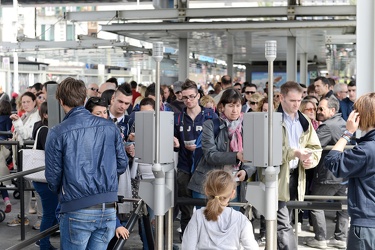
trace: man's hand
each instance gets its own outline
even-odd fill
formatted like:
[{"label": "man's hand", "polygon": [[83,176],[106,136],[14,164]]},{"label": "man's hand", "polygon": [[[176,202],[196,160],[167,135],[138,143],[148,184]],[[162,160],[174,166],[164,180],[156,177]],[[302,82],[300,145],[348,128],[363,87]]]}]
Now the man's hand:
[{"label": "man's hand", "polygon": [[173,142],[174,148],[179,148],[180,146],[179,141],[175,136],[173,140],[175,141]]},{"label": "man's hand", "polygon": [[237,172],[236,176],[239,180],[240,181],[244,181],[246,176],[246,172],[243,170],[241,170]]},{"label": "man's hand", "polygon": [[194,151],[196,149],[196,145],[194,144],[192,145],[184,145],[186,146],[184,147],[190,151]]},{"label": "man's hand", "polygon": [[308,159],[311,155],[312,154],[311,149],[303,148],[301,149],[295,149],[294,153],[295,157],[299,158],[302,161],[304,161]]},{"label": "man's hand", "polygon": [[302,166],[306,169],[308,169],[312,167],[313,162],[313,158],[310,154],[310,157],[307,159],[302,161]]}]

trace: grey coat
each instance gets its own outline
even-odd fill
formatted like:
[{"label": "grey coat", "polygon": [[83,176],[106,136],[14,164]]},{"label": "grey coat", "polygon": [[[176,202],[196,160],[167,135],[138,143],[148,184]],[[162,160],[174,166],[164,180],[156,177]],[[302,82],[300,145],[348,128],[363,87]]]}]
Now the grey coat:
[{"label": "grey coat", "polygon": [[[320,125],[316,131],[322,147],[329,145],[335,145],[338,140],[340,139],[346,128],[346,122],[342,117],[340,113],[336,113],[335,115],[325,121]],[[315,169],[314,174],[314,182],[322,184],[338,184],[344,181],[342,178],[338,178],[333,175],[331,171],[324,167],[324,160],[325,156],[330,152],[326,150],[322,152],[322,156],[319,163]]]},{"label": "grey coat", "polygon": [[[194,172],[188,185],[188,188],[194,191],[199,193],[204,194],[203,184],[205,180],[207,173],[212,170],[217,169],[223,169],[225,165],[234,165],[238,163],[236,158],[237,152],[229,152],[229,147],[230,141],[227,127],[225,122],[219,118],[220,120],[219,132],[215,139],[214,130],[214,125],[212,120],[206,120],[203,125],[202,136],[202,145],[203,155],[195,171]],[[245,166],[247,165],[242,165],[241,169],[245,170],[248,178],[256,171],[255,167]]]}]

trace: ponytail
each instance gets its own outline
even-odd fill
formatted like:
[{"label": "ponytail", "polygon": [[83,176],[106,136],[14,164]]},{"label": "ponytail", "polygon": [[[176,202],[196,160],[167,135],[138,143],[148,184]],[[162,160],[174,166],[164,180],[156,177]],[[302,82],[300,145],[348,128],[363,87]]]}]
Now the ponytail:
[{"label": "ponytail", "polygon": [[224,208],[229,203],[224,203],[229,197],[222,196],[227,194],[229,189],[231,191],[235,189],[236,183],[230,173],[223,170],[215,170],[208,173],[204,187],[205,187],[205,193],[208,200],[206,207],[204,211],[205,218],[209,221],[217,221],[219,215],[223,212]]}]

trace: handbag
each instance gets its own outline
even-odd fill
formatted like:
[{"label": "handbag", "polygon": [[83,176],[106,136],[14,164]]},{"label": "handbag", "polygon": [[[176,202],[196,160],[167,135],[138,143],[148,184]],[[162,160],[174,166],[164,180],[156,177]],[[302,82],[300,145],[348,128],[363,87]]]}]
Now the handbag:
[{"label": "handbag", "polygon": [[[43,126],[38,129],[36,136],[33,147],[32,149],[22,149],[22,156],[23,170],[29,170],[43,166],[45,166],[45,151],[36,149],[38,138],[39,131],[44,127],[48,127],[47,126]],[[40,171],[24,176],[25,179],[37,182],[40,182],[47,183],[45,176],[45,171],[43,170],[44,171]]]}]

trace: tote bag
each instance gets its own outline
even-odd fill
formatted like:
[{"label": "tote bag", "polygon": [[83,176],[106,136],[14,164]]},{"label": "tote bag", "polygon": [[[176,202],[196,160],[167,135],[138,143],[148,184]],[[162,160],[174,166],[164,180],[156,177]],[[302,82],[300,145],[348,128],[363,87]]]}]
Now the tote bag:
[{"label": "tote bag", "polygon": [[[23,170],[30,170],[38,167],[45,166],[45,151],[36,149],[38,138],[39,131],[44,127],[48,127],[47,126],[43,126],[38,129],[36,136],[33,147],[32,149],[22,149],[22,156]],[[41,171],[24,176],[25,179],[37,182],[40,182],[47,183],[45,176],[45,170]]]}]

